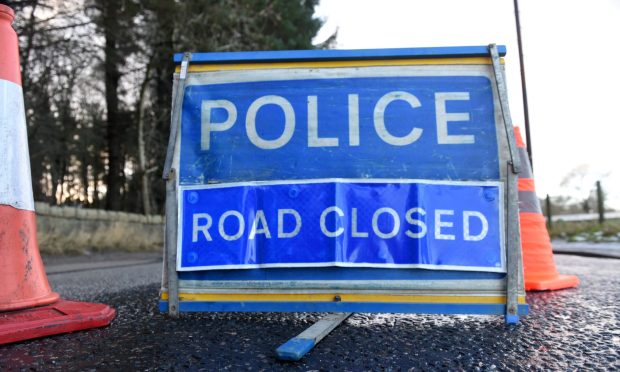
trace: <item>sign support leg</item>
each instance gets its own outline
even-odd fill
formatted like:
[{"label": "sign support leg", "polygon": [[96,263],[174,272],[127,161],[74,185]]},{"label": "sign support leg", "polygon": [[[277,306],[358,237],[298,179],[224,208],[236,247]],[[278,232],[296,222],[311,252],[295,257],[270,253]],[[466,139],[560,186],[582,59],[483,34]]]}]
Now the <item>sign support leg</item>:
[{"label": "sign support leg", "polygon": [[173,99],[173,104],[171,116],[171,126],[169,139],[163,173],[163,179],[167,180],[170,174],[171,169],[173,165],[174,152],[177,140],[177,136],[180,126],[181,116],[187,73],[189,66],[189,62],[191,58],[191,53],[185,53],[182,61],[180,74],[179,75],[179,80],[174,84]]},{"label": "sign support leg", "polygon": [[178,275],[176,270],[177,250],[177,209],[178,205],[177,200],[176,186],[177,178],[173,167],[173,163],[178,131],[180,127],[181,115],[186,79],[191,53],[185,53],[181,65],[181,69],[178,82],[175,83],[170,133],[163,173],[163,179],[166,180],[166,198],[165,213],[166,217],[165,226],[165,268],[167,276],[168,298],[168,312],[170,316],[175,318],[179,316],[178,279]]},{"label": "sign support leg", "polygon": [[507,269],[506,282],[507,290],[506,299],[507,297],[505,322],[508,324],[517,324],[519,319],[518,312],[518,297],[520,266],[519,266],[521,251],[519,218],[517,180],[517,175],[511,171],[512,165],[508,162],[507,179],[507,245],[506,249]]},{"label": "sign support leg", "polygon": [[506,253],[507,257],[506,296],[506,311],[505,320],[507,324],[514,324],[518,323],[518,292],[521,272],[520,265],[521,248],[520,239],[519,217],[517,179],[521,166],[515,139],[513,126],[508,103],[508,99],[506,85],[496,44],[491,44],[489,47],[498,95],[510,154],[507,170],[507,242]]},{"label": "sign support leg", "polygon": [[179,317],[178,281],[178,275],[176,269],[177,251],[176,247],[177,235],[177,212],[176,178],[174,168],[172,168],[166,183],[166,197],[165,214],[166,220],[165,243],[167,278],[168,300],[168,314],[172,317]]},{"label": "sign support leg", "polygon": [[508,100],[507,90],[503,71],[501,67],[500,59],[496,44],[491,44],[489,47],[495,79],[497,91],[498,93],[504,126],[507,138],[511,161],[512,172],[516,174],[520,172],[520,159],[518,155],[518,151],[509,107]]},{"label": "sign support leg", "polygon": [[280,346],[276,351],[278,359],[283,360],[298,361],[327,335],[340,324],[349,317],[353,313],[334,313],[328,315],[321,319],[303,332]]}]

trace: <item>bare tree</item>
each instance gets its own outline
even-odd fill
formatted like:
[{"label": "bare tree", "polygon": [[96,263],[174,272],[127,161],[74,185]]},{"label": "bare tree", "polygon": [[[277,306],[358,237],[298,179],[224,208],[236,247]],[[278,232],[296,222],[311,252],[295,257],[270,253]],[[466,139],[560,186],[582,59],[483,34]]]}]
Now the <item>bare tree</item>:
[{"label": "bare tree", "polygon": [[20,38],[20,47],[35,199],[57,204],[71,203],[91,207],[105,207],[109,209],[161,213],[164,202],[164,185],[159,179],[168,137],[172,95],[173,53],[184,51],[216,51],[284,49],[312,49],[311,41],[321,23],[313,14],[317,0],[232,0],[206,1],[126,0],[25,0],[12,3],[17,15],[14,26]]}]

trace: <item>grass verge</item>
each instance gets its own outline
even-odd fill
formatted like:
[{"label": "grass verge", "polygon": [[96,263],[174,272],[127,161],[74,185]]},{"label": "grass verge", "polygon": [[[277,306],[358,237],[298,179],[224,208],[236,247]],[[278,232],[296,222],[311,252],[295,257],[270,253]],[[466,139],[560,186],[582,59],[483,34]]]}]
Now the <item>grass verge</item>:
[{"label": "grass verge", "polygon": [[620,219],[612,219],[605,221],[602,225],[595,221],[554,221],[549,231],[551,238],[560,238],[575,242],[581,241],[598,242],[620,242]]}]

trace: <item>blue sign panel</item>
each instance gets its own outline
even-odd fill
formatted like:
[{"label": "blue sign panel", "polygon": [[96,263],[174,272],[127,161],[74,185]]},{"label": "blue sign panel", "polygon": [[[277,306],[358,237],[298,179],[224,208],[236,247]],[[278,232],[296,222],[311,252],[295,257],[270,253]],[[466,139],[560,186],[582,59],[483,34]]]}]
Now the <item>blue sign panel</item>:
[{"label": "blue sign panel", "polygon": [[505,272],[502,244],[502,189],[498,182],[450,182],[379,180],[315,180],[294,182],[272,182],[184,187],[181,191],[179,270],[237,269],[265,267],[300,267],[323,266],[405,268],[417,268]]},{"label": "blue sign panel", "polygon": [[446,179],[453,180],[500,180],[493,93],[491,82],[486,76],[421,76],[331,77],[313,79],[283,80],[244,81],[201,84],[199,78],[186,88],[182,113],[180,161],[180,185],[257,180],[348,178]]}]

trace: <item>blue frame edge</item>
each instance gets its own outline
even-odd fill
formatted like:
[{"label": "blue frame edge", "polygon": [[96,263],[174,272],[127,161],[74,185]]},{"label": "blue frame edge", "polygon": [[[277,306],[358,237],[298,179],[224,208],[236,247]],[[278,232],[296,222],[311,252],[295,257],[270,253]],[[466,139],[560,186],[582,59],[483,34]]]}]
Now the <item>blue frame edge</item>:
[{"label": "blue frame edge", "polygon": [[[366,302],[362,303],[348,302],[231,302],[180,301],[179,306],[180,312],[361,312],[384,313],[413,313],[436,314],[495,315],[506,315],[506,305],[502,304],[452,304],[430,303],[378,303]],[[518,315],[525,316],[529,311],[529,306],[525,304],[518,304]],[[159,311],[168,312],[168,301],[159,301]]]},{"label": "blue frame edge", "polygon": [[[449,47],[400,48],[372,49],[328,50],[297,50],[275,51],[227,52],[191,53],[191,63],[227,63],[260,62],[288,62],[321,61],[363,60],[376,59],[393,59],[420,58],[483,57],[490,56],[488,46],[453,46]],[[498,52],[500,56],[506,55],[506,46],[498,45]],[[183,53],[176,53],[173,59],[177,64],[182,61]]]}]

